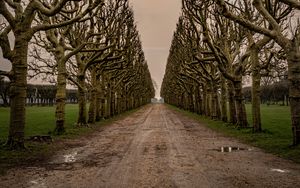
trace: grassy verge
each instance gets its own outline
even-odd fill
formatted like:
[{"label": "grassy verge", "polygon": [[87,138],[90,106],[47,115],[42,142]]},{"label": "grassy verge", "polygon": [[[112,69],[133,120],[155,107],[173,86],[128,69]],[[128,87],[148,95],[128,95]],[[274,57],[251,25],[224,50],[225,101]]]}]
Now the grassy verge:
[{"label": "grassy verge", "polygon": [[[125,117],[137,111],[139,109],[135,109],[124,113],[114,117],[110,119],[101,121],[89,127],[76,127],[75,123],[77,119],[78,105],[66,105],[66,134],[58,136],[52,135],[54,142],[49,144],[49,143],[26,142],[27,151],[13,151],[9,150],[3,146],[5,142],[8,132],[9,114],[9,108],[0,108],[0,174],[4,174],[10,167],[31,164],[35,164],[46,159],[62,147],[64,147],[57,143],[66,139],[72,139],[89,134],[98,128],[109,125],[115,121]],[[27,107],[26,112],[26,120],[25,137],[37,135],[47,135],[53,131],[55,127],[55,107]]]},{"label": "grassy verge", "polygon": [[[33,106],[31,107],[27,107],[26,110],[26,117],[25,136],[42,135],[46,135],[54,130],[55,126],[55,108],[54,106],[50,107],[43,107]],[[9,112],[9,108],[0,108],[0,138],[1,140],[6,139],[6,138],[8,134],[9,116],[10,116]],[[67,130],[74,128],[74,124],[76,121],[76,119],[78,111],[78,106],[74,104],[68,104],[70,105],[66,105],[66,114],[65,119],[66,123],[65,125]]]},{"label": "grassy verge", "polygon": [[[192,113],[179,109],[173,106],[169,107],[192,118],[204,124],[208,127],[216,131],[223,133],[228,136],[237,138],[242,141],[248,144],[261,148],[267,152],[272,153],[283,158],[292,160],[300,164],[300,146],[295,147],[291,147],[292,141],[291,122],[289,108],[285,106],[269,105],[271,106],[263,105],[261,107],[263,133],[253,133],[251,129],[239,129],[227,123],[221,121],[217,121]],[[250,125],[252,121],[251,110],[251,106],[247,104],[247,113]]]}]

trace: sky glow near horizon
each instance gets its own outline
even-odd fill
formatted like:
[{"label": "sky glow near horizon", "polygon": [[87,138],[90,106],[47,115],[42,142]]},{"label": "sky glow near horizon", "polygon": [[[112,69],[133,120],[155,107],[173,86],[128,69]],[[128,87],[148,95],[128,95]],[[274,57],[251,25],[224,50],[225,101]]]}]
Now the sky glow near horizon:
[{"label": "sky glow near horizon", "polygon": [[135,19],[141,37],[143,48],[149,69],[152,77],[156,82],[159,88],[156,92],[156,97],[160,97],[160,87],[164,76],[167,59],[169,52],[170,47],[173,34],[176,28],[176,24],[179,18],[181,11],[181,0],[130,0],[130,4],[132,5],[134,11]]}]

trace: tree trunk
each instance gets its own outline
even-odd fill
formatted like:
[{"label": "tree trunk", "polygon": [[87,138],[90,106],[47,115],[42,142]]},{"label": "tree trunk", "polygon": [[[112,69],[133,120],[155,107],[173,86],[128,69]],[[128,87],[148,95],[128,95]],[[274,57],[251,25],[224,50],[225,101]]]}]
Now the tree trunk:
[{"label": "tree trunk", "polygon": [[229,122],[233,124],[236,124],[237,122],[236,109],[234,97],[234,87],[232,82],[230,81],[228,81],[228,94],[229,110]]},{"label": "tree trunk", "polygon": [[55,115],[56,121],[56,127],[54,131],[55,133],[59,135],[65,132],[65,128],[64,124],[65,118],[65,110],[66,92],[66,69],[65,62],[63,61],[58,60],[58,68],[57,66],[58,71],[57,82],[56,101],[56,111]]},{"label": "tree trunk", "polygon": [[88,116],[89,116],[88,119],[88,123],[94,124],[96,119],[96,98],[97,93],[96,86],[97,83],[96,78],[97,80],[96,75],[96,70],[92,69],[91,73],[91,77],[92,81],[91,80],[92,85],[91,96],[89,109]]},{"label": "tree trunk", "polygon": [[292,129],[293,135],[293,145],[299,145],[300,143],[300,53],[298,45],[294,45],[297,47],[291,48],[287,54],[288,64],[288,70],[289,90],[290,108],[291,110]]},{"label": "tree trunk", "polygon": [[87,126],[87,122],[86,117],[87,113],[86,108],[86,100],[85,83],[85,79],[84,75],[80,75],[79,77],[78,75],[78,83],[79,83],[81,87],[78,87],[78,99],[79,111],[77,123],[78,126]]},{"label": "tree trunk", "polygon": [[217,90],[213,84],[214,83],[211,83],[212,87],[211,85],[211,118],[213,119],[217,119],[218,117],[218,112],[216,111],[218,111],[217,107],[218,109],[218,101]]},{"label": "tree trunk", "polygon": [[211,98],[212,99],[211,95],[211,91],[209,87],[207,87],[206,90],[206,116],[211,117],[212,115],[212,110],[211,105],[212,107],[212,102]]},{"label": "tree trunk", "polygon": [[262,130],[261,123],[261,119],[260,100],[260,81],[261,83],[260,68],[258,54],[256,51],[253,51],[251,55],[252,74],[252,96],[251,94],[252,100],[252,112],[253,130],[255,132],[261,132]]},{"label": "tree trunk", "polygon": [[13,78],[11,79],[10,92],[10,117],[9,132],[8,139],[6,145],[13,149],[25,149],[24,142],[24,136],[25,122],[26,108],[25,110],[26,102],[26,98],[27,76],[27,60],[28,46],[28,42],[21,38],[24,37],[16,37],[15,42],[14,54],[13,59],[12,66]]},{"label": "tree trunk", "polygon": [[111,96],[111,100],[110,103],[111,101],[110,105],[111,103],[110,108],[110,115],[111,117],[115,116],[115,93],[112,89],[111,93],[110,98]]},{"label": "tree trunk", "polygon": [[222,75],[221,80],[221,115],[222,113],[221,118],[221,120],[225,122],[229,121],[228,120],[227,115],[227,95],[226,82],[224,77]]},{"label": "tree trunk", "polygon": [[194,107],[194,97],[193,93],[189,93],[188,95],[189,99],[189,111],[191,112],[195,112]]},{"label": "tree trunk", "polygon": [[96,79],[97,84],[95,85],[97,85],[96,92],[97,92],[96,97],[96,115],[95,119],[97,122],[101,120],[102,118],[101,112],[102,108],[102,81],[100,80],[100,76],[98,73],[97,77],[97,81]]},{"label": "tree trunk", "polygon": [[237,117],[237,125],[242,128],[244,128],[248,126],[247,117],[246,113],[245,108],[244,100],[242,90],[242,81],[236,81],[234,82],[235,94],[236,111]]},{"label": "tree trunk", "polygon": [[201,105],[202,102],[200,94],[200,88],[201,87],[197,86],[195,91],[195,95],[196,109],[197,114],[201,114],[200,115],[202,114],[202,110]]},{"label": "tree trunk", "polygon": [[96,108],[96,119],[97,123],[99,120],[100,122],[103,116],[102,115],[102,97],[100,93],[98,92],[100,91],[97,92],[96,105],[97,103]]},{"label": "tree trunk", "polygon": [[110,83],[108,83],[107,94],[107,104],[106,108],[107,106],[106,113],[106,117],[109,118],[111,117],[111,111],[112,97],[111,92],[112,94],[111,89]]},{"label": "tree trunk", "polygon": [[206,86],[203,86],[203,92],[202,97],[203,95],[202,100],[203,114],[205,115],[209,114],[207,112],[208,109],[207,108],[207,95]]}]

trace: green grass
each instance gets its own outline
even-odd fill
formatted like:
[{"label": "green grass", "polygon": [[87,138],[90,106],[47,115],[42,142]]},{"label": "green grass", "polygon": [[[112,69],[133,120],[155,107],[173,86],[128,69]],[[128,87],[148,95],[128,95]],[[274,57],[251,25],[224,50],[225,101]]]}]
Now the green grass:
[{"label": "green grass", "polygon": [[[48,133],[53,131],[55,127],[55,107],[42,107],[35,106],[31,107],[27,107],[26,110],[26,117],[25,136],[42,135],[47,135]],[[70,104],[66,106],[66,114],[65,118],[66,124],[65,124],[67,131],[74,128],[74,124],[76,121],[78,110],[78,105]],[[9,108],[0,108],[0,140],[6,139],[6,138],[8,134],[9,116]]]},{"label": "green grass", "polygon": [[[262,123],[263,133],[253,133],[251,129],[239,129],[227,123],[219,121],[212,120],[208,118],[192,113],[184,111],[174,107],[170,107],[176,110],[203,123],[212,129],[223,133],[228,136],[237,138],[242,141],[251,145],[261,148],[266,151],[287,159],[300,163],[300,146],[292,147],[292,138],[291,123],[289,107],[283,106],[272,105],[268,106],[263,104],[261,107]],[[250,126],[252,121],[251,110],[251,105],[246,105],[247,113]]]}]

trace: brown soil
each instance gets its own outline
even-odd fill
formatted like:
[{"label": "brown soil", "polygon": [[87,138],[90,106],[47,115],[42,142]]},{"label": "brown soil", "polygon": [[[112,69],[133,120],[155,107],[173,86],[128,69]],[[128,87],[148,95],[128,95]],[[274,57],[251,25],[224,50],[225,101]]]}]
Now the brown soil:
[{"label": "brown soil", "polygon": [[[12,169],[4,176],[0,177],[0,187],[29,187],[33,188],[54,187],[66,188],[71,187],[177,187],[283,187],[300,187],[300,165],[263,152],[259,149],[251,147],[231,138],[225,137],[186,117],[170,109],[164,105],[158,104],[145,106],[137,112],[102,129],[93,133],[90,137],[84,137],[73,141],[68,148],[58,152],[45,163]],[[220,152],[222,146],[231,146],[241,148],[232,148],[233,152]]]}]

